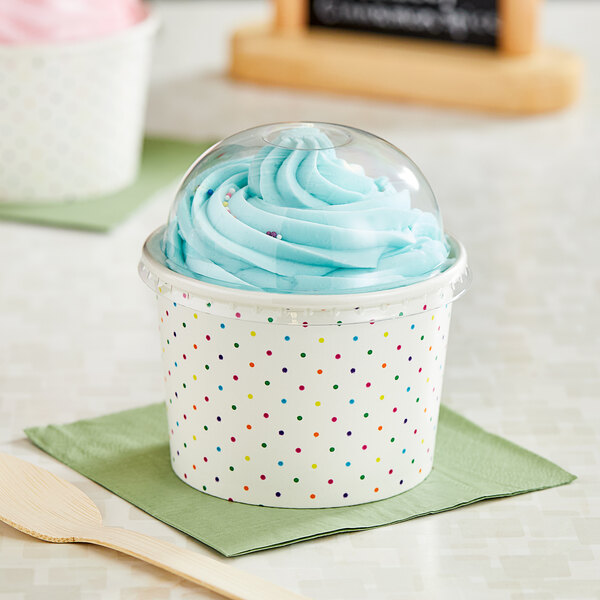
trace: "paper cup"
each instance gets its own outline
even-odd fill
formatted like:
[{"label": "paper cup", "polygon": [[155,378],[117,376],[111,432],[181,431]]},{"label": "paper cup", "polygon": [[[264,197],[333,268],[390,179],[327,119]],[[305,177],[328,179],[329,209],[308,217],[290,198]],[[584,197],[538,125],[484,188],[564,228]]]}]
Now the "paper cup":
[{"label": "paper cup", "polygon": [[0,45],[0,202],[50,202],[86,199],[116,191],[132,183],[137,176],[141,150],[152,44],[158,21],[151,13],[145,20],[125,30],[95,40],[24,45]]},{"label": "paper cup", "polygon": [[160,229],[147,240],[140,265],[140,276],[157,292],[172,466],[176,474],[187,484],[210,495],[245,503],[279,507],[316,508],[358,504],[387,498],[412,488],[426,478],[432,466],[452,301],[466,289],[469,279],[465,250],[456,240],[450,240],[456,263],[444,272],[424,282],[391,291],[333,296],[306,296],[249,292],[207,284],[172,272],[156,259]]}]

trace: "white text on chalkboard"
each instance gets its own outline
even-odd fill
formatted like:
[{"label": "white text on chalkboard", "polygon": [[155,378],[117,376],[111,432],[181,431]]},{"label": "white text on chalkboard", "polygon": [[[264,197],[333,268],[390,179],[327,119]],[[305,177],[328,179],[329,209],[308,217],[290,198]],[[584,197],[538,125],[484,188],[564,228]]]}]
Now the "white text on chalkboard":
[{"label": "white text on chalkboard", "polygon": [[462,42],[468,42],[495,45],[498,27],[498,17],[495,0],[311,0],[311,24],[337,28],[345,28],[394,33]]}]

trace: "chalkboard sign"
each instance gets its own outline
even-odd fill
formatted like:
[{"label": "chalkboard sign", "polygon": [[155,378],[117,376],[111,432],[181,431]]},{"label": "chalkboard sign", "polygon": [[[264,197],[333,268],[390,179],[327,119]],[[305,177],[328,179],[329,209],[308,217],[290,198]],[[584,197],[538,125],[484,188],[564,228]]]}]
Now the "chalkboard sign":
[{"label": "chalkboard sign", "polygon": [[498,43],[498,0],[309,0],[309,25],[329,28],[358,30],[448,41],[496,47]]},{"label": "chalkboard sign", "polygon": [[[537,34],[541,0],[273,0],[274,19],[261,27],[251,26],[236,31],[232,40],[231,76],[242,80],[350,94],[358,94],[385,99],[526,114],[556,110],[569,104],[576,98],[581,74],[581,65],[577,57],[555,48],[539,45]],[[399,36],[403,34],[448,41],[426,44]],[[485,44],[494,48],[488,49],[467,44]],[[352,29],[375,33],[356,34]]]}]

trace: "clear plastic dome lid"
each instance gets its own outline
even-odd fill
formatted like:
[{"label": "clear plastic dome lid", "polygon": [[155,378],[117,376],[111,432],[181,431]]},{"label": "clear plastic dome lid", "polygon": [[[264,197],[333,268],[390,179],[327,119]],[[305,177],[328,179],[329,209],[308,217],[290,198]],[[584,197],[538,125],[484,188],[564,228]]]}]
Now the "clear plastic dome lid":
[{"label": "clear plastic dome lid", "polygon": [[178,190],[161,242],[164,263],[172,271],[208,283],[237,289],[288,294],[341,294],[390,290],[425,280],[443,271],[453,264],[439,209],[431,187],[415,163],[401,151],[381,138],[355,128],[323,123],[284,123],[266,125],[243,131],[223,140],[204,153],[191,167]]}]

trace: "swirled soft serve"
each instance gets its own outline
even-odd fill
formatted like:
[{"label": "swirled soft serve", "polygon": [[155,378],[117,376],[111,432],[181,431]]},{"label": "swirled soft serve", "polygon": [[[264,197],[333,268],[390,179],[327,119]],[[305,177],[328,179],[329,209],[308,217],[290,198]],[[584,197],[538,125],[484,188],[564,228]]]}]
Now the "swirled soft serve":
[{"label": "swirled soft serve", "polygon": [[337,294],[385,290],[403,286],[423,280],[444,270],[451,262],[435,199],[424,177],[408,157],[386,142],[359,130],[326,124],[268,125],[243,132],[216,145],[193,166],[181,187],[162,241],[162,247],[168,267],[177,272],[212,284],[257,291],[305,294]]},{"label": "swirled soft serve", "polygon": [[149,13],[141,0],[0,0],[0,44],[25,44],[69,42],[99,38],[128,28],[144,20]]}]

